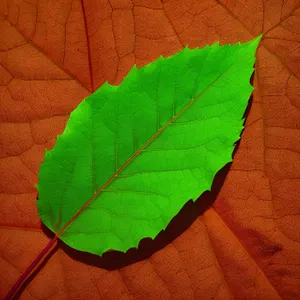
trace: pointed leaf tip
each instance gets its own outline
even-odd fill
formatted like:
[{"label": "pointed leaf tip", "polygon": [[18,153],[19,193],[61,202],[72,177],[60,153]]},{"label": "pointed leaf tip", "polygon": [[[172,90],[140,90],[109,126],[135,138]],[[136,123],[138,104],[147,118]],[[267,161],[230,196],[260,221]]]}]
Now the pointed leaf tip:
[{"label": "pointed leaf tip", "polygon": [[251,42],[255,45],[256,45],[257,47],[260,42],[263,36],[263,33],[253,39]]}]

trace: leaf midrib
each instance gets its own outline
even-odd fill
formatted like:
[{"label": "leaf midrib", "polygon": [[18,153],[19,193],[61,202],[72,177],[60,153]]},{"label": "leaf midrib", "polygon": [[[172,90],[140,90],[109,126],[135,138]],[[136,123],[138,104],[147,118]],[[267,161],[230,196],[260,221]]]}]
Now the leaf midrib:
[{"label": "leaf midrib", "polygon": [[179,112],[175,115],[163,126],[142,146],[129,158],[125,162],[99,189],[95,192],[93,196],[88,199],[83,205],[73,216],[55,236],[60,237],[64,232],[73,222],[90,203],[112,182],[125,167],[131,163],[133,159],[139,155],[150,143],[154,140],[171,124],[177,119],[189,108],[209,89],[212,85],[231,69],[231,67],[237,63],[238,59],[231,64],[228,68],[215,79],[197,96],[193,99]]}]

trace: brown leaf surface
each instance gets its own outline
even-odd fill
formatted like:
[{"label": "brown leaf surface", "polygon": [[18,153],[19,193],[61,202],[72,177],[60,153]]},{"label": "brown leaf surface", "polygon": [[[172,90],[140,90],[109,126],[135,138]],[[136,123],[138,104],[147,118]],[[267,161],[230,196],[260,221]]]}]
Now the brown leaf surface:
[{"label": "brown leaf surface", "polygon": [[[164,232],[156,241],[141,242],[140,250],[124,255],[109,253],[100,258],[72,250],[60,243],[33,275],[19,294],[19,299],[139,299],[143,300],[168,299],[300,299],[300,81],[300,0],[245,1],[223,0],[219,2],[211,0],[34,0],[0,0],[0,208],[0,297],[3,298],[17,279],[52,237],[42,228],[35,204],[37,175],[46,148],[53,147],[57,135],[63,131],[68,115],[81,100],[107,80],[111,83],[118,84],[134,64],[141,66],[163,55],[173,54],[185,46],[201,47],[219,40],[223,44],[249,40],[261,33],[265,33],[257,54],[257,69],[254,79],[255,90],[242,138],[229,171],[220,189],[215,187],[210,195],[206,194],[195,204],[188,203],[187,214],[175,224],[177,229],[169,232],[169,242]],[[194,214],[194,222],[186,230],[182,224]],[[152,255],[142,260],[144,252]]]}]

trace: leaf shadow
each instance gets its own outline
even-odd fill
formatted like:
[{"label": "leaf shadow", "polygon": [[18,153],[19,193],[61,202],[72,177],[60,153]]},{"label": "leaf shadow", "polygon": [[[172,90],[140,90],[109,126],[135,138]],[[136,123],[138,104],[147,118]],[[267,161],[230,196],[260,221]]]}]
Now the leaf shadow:
[{"label": "leaf shadow", "polygon": [[[216,173],[212,186],[211,191],[205,191],[194,203],[191,199],[186,203],[180,211],[171,221],[165,230],[163,230],[157,235],[155,239],[145,238],[140,241],[138,248],[131,248],[125,253],[118,251],[111,251],[104,253],[101,257],[93,254],[76,250],[67,245],[60,240],[58,242],[59,247],[68,255],[75,260],[83,262],[90,265],[95,266],[109,270],[113,270],[121,268],[143,260],[147,258],[168,245],[188,229],[198,217],[202,215],[207,209],[211,207],[213,203],[216,199],[223,185],[232,163],[229,163]],[[253,95],[251,94],[247,107],[243,116],[246,119],[249,114],[253,100]],[[234,158],[240,144],[241,139],[236,142],[232,157]],[[43,225],[43,230],[49,237],[53,237],[53,233]],[[250,81],[253,86],[253,74]],[[241,137],[243,132],[242,130]]]},{"label": "leaf shadow", "polygon": [[211,192],[205,191],[194,203],[191,199],[186,203],[180,211],[171,221],[165,230],[163,230],[157,235],[155,239],[145,238],[140,241],[138,248],[131,248],[125,253],[118,251],[110,251],[103,254],[102,257],[85,252],[78,251],[72,248],[71,248],[61,241],[58,242],[61,249],[74,259],[88,264],[109,270],[113,270],[121,268],[143,260],[165,247],[178,237],[192,225],[194,221],[208,209],[213,203],[222,186],[226,176],[230,168],[230,164],[228,164],[218,172],[215,178]]}]

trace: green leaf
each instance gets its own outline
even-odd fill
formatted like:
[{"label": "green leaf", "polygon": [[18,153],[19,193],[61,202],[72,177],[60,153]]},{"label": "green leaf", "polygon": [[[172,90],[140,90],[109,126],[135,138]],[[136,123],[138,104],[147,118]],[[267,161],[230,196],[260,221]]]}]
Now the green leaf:
[{"label": "green leaf", "polygon": [[243,126],[243,115],[253,88],[250,83],[250,79],[255,61],[255,52],[261,36],[247,43],[221,46],[217,43],[200,49],[192,49],[187,48],[168,58],[161,57],[154,62],[139,69],[134,66],[119,87],[106,83],[93,94],[84,100],[71,114],[63,134],[58,137],[55,147],[50,151],[46,151],[44,162],[40,167],[38,188],[39,198],[37,202],[39,214],[43,223],[68,245],[76,249],[100,255],[110,249],[125,251],[132,247],[137,247],[140,240],[145,237],[154,237],[163,230],[189,199],[196,200],[205,190],[210,190],[215,174],[232,159],[234,144],[240,137]]}]

